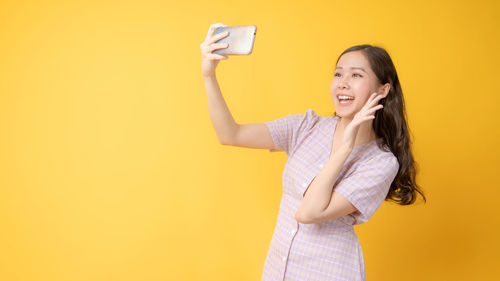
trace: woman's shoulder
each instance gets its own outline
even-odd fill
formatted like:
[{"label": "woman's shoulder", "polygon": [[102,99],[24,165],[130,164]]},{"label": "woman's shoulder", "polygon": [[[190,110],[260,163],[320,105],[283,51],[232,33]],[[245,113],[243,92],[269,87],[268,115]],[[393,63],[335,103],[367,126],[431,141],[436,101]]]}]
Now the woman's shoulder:
[{"label": "woman's shoulder", "polygon": [[337,120],[337,116],[329,115],[321,115],[317,113],[314,109],[310,108],[308,108],[303,115],[304,115],[304,119],[309,121],[313,123],[317,123],[322,122],[320,123],[335,121]]},{"label": "woman's shoulder", "polygon": [[382,140],[379,139],[374,146],[374,148],[371,152],[369,158],[368,156],[365,162],[366,164],[375,165],[379,166],[380,165],[397,170],[399,169],[399,163],[398,159],[395,155],[387,146],[382,143]]},{"label": "woman's shoulder", "polygon": [[298,117],[297,118],[301,119],[301,129],[309,129],[316,128],[316,126],[320,123],[324,122],[328,117],[320,115],[313,109],[311,108],[307,108],[304,113],[298,114],[293,114]]},{"label": "woman's shoulder", "polygon": [[387,145],[385,145],[382,138],[378,138],[378,139],[360,146],[356,148],[356,160],[357,164],[362,166],[369,165],[378,165],[382,163],[388,163],[393,165],[398,163],[398,159],[389,148]]}]

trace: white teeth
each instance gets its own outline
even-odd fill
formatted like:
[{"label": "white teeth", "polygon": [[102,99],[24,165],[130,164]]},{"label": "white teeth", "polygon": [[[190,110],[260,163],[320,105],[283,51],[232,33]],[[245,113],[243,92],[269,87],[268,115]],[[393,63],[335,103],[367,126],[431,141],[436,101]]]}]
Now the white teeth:
[{"label": "white teeth", "polygon": [[339,96],[339,98],[338,96],[339,100],[353,100],[354,98],[353,97],[345,96]]}]

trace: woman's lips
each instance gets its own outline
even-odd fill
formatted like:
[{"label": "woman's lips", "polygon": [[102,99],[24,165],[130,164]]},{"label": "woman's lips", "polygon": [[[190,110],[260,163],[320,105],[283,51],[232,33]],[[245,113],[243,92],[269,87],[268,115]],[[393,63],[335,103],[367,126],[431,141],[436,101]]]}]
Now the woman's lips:
[{"label": "woman's lips", "polygon": [[[337,98],[338,102],[341,106],[348,106],[352,104],[354,100],[354,97],[349,95],[341,94],[337,94]],[[353,99],[340,99],[340,96],[346,96],[351,98]]]},{"label": "woman's lips", "polygon": [[352,104],[354,100],[339,100],[339,105],[342,106],[348,106]]}]

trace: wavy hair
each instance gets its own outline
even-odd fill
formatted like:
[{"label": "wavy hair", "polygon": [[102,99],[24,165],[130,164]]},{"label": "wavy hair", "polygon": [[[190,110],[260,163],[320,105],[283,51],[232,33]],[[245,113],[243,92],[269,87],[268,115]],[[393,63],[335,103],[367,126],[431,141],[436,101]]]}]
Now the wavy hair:
[{"label": "wavy hair", "polygon": [[383,147],[384,143],[392,153],[397,157],[399,164],[399,169],[397,174],[390,187],[386,200],[390,200],[401,205],[408,205],[414,203],[418,192],[426,203],[426,198],[423,192],[417,184],[415,180],[418,170],[418,166],[413,157],[411,149],[411,142],[410,138],[403,93],[393,61],[385,49],[367,44],[349,47],[338,58],[336,63],[338,63],[340,57],[346,53],[354,51],[361,51],[369,62],[371,68],[376,75],[381,85],[388,83],[390,84],[389,94],[378,102],[383,105],[383,110],[379,110],[375,111],[375,119],[373,119],[373,128],[377,136],[383,139],[383,143],[376,143],[380,148],[387,152]]}]

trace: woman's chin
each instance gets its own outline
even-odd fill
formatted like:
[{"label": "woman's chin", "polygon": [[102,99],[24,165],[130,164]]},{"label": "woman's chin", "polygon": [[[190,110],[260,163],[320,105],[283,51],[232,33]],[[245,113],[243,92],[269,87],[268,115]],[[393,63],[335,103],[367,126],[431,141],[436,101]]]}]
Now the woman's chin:
[{"label": "woman's chin", "polygon": [[355,115],[353,111],[354,110],[348,110],[336,107],[335,111],[336,111],[337,116],[349,118],[351,118]]},{"label": "woman's chin", "polygon": [[347,103],[334,102],[335,110],[336,108],[337,112],[342,112],[346,114],[349,114],[355,111],[357,105],[354,101],[350,101]]}]

